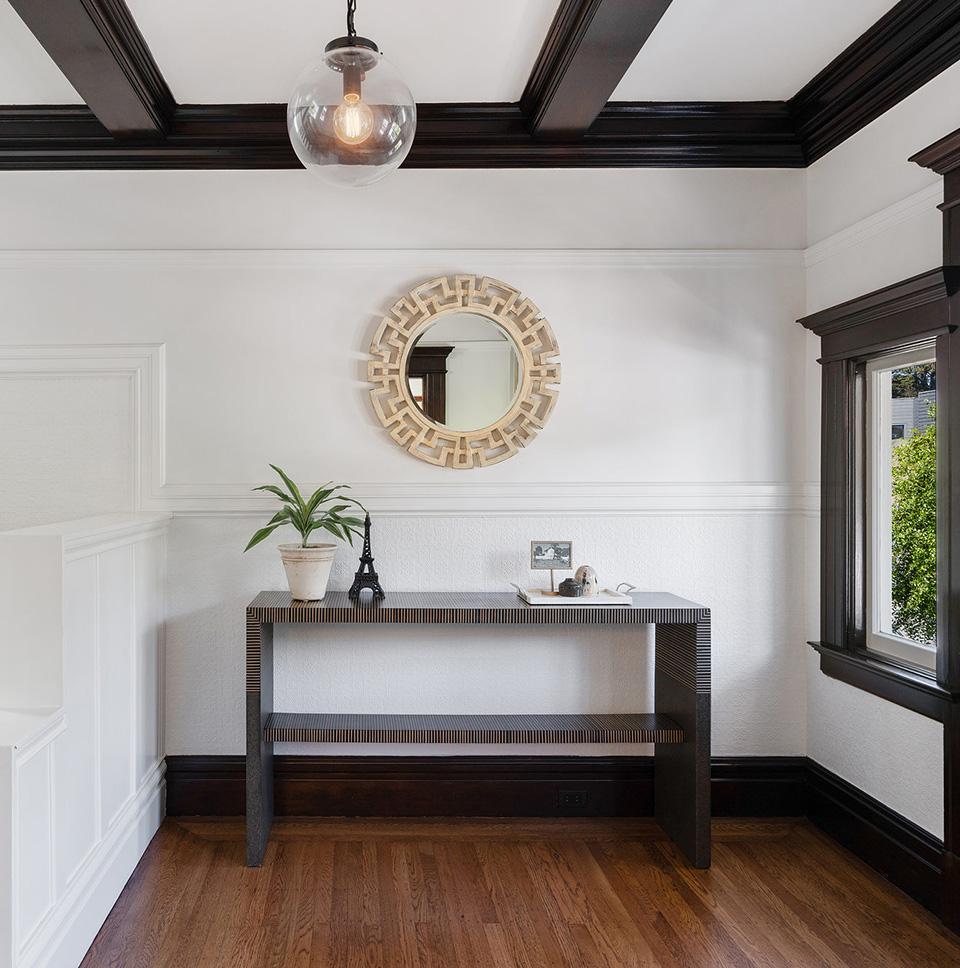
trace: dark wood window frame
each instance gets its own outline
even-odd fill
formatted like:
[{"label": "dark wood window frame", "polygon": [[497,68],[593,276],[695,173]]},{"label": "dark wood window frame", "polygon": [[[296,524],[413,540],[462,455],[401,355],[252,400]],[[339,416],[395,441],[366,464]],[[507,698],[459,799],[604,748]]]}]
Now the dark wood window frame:
[{"label": "dark wood window frame", "polygon": [[[802,319],[800,323],[821,337],[822,397],[821,492],[821,636],[812,646],[819,652],[822,672],[943,723],[960,693],[960,541],[952,541],[953,523],[960,519],[960,267],[943,266]],[[866,554],[865,365],[870,359],[934,341],[938,384],[937,461],[938,566],[937,665],[935,675],[870,650],[866,644]]]}]

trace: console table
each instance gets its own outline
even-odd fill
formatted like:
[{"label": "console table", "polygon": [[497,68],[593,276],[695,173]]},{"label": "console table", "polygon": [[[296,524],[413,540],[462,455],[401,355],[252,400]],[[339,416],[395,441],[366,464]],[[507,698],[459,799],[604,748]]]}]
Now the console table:
[{"label": "console table", "polygon": [[[710,611],[705,607],[666,593],[634,593],[632,606],[531,606],[509,593],[393,593],[384,601],[361,605],[350,601],[346,592],[331,592],[320,602],[292,601],[288,592],[261,592],[246,609],[246,690],[247,696],[246,831],[248,867],[261,865],[273,819],[273,744],[279,741],[445,743],[620,743],[651,742],[655,744],[655,817],[696,868],[710,866]],[[622,714],[410,715],[278,712],[273,709],[273,627],[284,624],[405,624],[517,626],[530,625],[568,626],[655,625],[655,712]]]}]

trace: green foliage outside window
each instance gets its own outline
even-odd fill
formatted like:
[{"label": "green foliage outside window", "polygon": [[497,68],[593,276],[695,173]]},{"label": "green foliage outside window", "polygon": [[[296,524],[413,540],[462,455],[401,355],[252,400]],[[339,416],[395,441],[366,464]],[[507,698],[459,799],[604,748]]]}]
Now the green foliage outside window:
[{"label": "green foliage outside window", "polygon": [[[915,433],[894,447],[892,473],[892,599],[894,632],[918,642],[933,643],[936,634],[936,422]],[[935,420],[936,408],[931,405],[930,416]]]}]

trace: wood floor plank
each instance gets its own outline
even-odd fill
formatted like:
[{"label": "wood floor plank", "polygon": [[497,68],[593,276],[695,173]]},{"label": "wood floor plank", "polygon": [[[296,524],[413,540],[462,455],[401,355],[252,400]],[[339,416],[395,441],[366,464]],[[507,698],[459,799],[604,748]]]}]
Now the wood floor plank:
[{"label": "wood floor plank", "polygon": [[261,869],[245,868],[242,823],[216,820],[166,821],[161,828],[84,959],[82,968],[632,968],[944,968],[960,964],[960,940],[886,881],[803,820],[716,822],[714,860],[710,870],[693,870],[659,828],[645,820],[356,820],[277,821]]},{"label": "wood floor plank", "polygon": [[415,914],[410,896],[405,856],[395,843],[376,842],[377,871],[384,945],[385,951],[390,952],[392,963],[397,968],[421,968],[415,925]]}]

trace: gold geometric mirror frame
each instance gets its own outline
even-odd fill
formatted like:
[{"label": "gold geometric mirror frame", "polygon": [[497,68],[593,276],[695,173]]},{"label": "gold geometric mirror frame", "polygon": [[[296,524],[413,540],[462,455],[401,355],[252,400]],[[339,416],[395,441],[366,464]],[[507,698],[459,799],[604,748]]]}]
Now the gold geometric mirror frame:
[{"label": "gold geometric mirror frame", "polygon": [[[556,403],[561,373],[558,344],[552,329],[535,304],[516,289],[488,276],[452,275],[423,282],[398,300],[381,322],[372,340],[368,367],[372,404],[379,420],[399,445],[418,458],[439,466],[466,469],[498,463],[515,455],[542,430]],[[520,386],[512,407],[498,421],[483,429],[466,432],[454,431],[428,418],[414,401],[406,378],[408,358],[419,337],[437,319],[446,314],[466,311],[480,314],[497,323],[514,344],[519,362]]]}]

